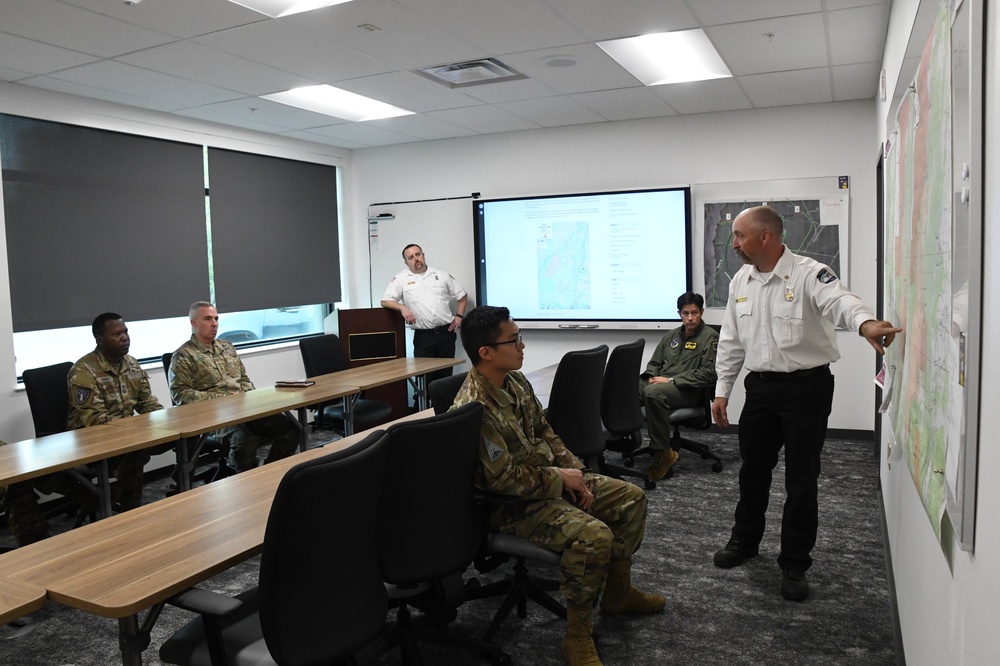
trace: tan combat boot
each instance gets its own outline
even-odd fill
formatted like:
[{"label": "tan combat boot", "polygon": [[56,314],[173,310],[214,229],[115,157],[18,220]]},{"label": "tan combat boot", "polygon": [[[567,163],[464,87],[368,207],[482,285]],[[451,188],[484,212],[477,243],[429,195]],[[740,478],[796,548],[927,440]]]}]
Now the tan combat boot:
[{"label": "tan combat boot", "polygon": [[631,560],[612,560],[609,564],[607,579],[603,596],[600,605],[602,611],[609,614],[631,613],[642,614],[661,612],[665,606],[665,599],[663,595],[645,593],[632,586],[630,573],[631,565]]},{"label": "tan combat boot", "polygon": [[647,471],[647,475],[651,481],[658,481],[666,476],[673,468],[679,458],[679,453],[671,448],[660,450],[655,450],[654,453],[655,458],[653,463]]},{"label": "tan combat boot", "polygon": [[567,603],[567,624],[565,637],[560,650],[567,666],[604,666],[598,657],[592,636],[592,604],[573,604]]}]

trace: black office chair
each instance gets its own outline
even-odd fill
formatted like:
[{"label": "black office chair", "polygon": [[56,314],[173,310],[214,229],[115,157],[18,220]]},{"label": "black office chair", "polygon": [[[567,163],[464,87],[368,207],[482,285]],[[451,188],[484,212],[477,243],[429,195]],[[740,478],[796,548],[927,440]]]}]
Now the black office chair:
[{"label": "black office chair", "polygon": [[[188,460],[193,461],[193,469],[202,466],[206,468],[192,474],[192,483],[199,481],[208,483],[237,474],[237,470],[228,463],[230,447],[209,433],[200,436],[189,452]],[[161,361],[168,384],[172,356],[172,352],[167,352],[161,355]],[[171,395],[171,403],[175,404]],[[171,489],[171,494],[177,489]]]},{"label": "black office chair", "polygon": [[[390,601],[396,608],[397,623],[382,640],[401,646],[403,663],[422,664],[418,642],[427,642],[456,647],[488,656],[494,665],[509,664],[511,658],[492,643],[455,633],[441,625],[452,618],[466,595],[462,575],[480,550],[486,534],[474,486],[483,409],[480,403],[471,403],[431,418],[395,424],[388,429],[385,444],[389,449],[381,507],[379,548],[383,578],[389,590]],[[430,622],[415,622],[411,616],[410,606],[424,611]]]},{"label": "black office chair", "polygon": [[[348,369],[348,360],[337,334],[327,334],[318,336],[300,339],[299,346],[306,375],[308,378]],[[367,425],[379,423],[389,418],[392,406],[382,400],[366,399],[362,397],[355,401],[353,409],[353,422],[356,431]],[[343,399],[310,407],[316,411],[314,427],[323,427],[326,419],[345,421],[345,413]]]},{"label": "black office chair", "polygon": [[[699,405],[672,410],[669,421],[673,429],[670,442],[671,448],[677,451],[684,449],[696,453],[703,459],[713,461],[711,468],[713,472],[720,473],[723,469],[722,459],[703,444],[683,437],[681,433],[681,427],[686,427],[697,430],[706,430],[712,426],[711,407],[711,402],[714,395],[715,383],[699,383],[685,387],[700,392]],[[635,450],[625,456],[626,465],[631,465],[636,455],[651,454],[652,450],[648,446]],[[642,407],[643,418],[645,419],[645,407]]]},{"label": "black office chair", "polygon": [[572,453],[582,460],[587,467],[593,470],[600,470],[605,447],[604,429],[601,419],[601,395],[605,366],[608,354],[608,346],[602,345],[589,350],[572,351],[565,354],[558,365],[551,389],[546,414],[547,421]]},{"label": "black office chair", "polygon": [[341,663],[373,641],[384,629],[388,604],[378,556],[379,509],[387,452],[380,429],[350,448],[294,466],[281,480],[271,506],[263,542],[257,588],[231,598],[195,588],[179,594],[169,603],[203,614],[174,633],[158,650],[163,663],[197,666],[241,664],[278,664],[291,666]]},{"label": "black office chair", "polygon": [[[643,439],[642,431],[644,418],[638,398],[638,381],[645,341],[641,338],[632,343],[620,345],[611,351],[604,373],[601,394],[601,412],[606,449],[624,454],[629,454],[641,448]],[[601,456],[601,473],[619,478],[624,475],[642,478],[646,489],[654,489],[657,485],[647,474],[633,469],[629,465],[619,466],[609,463]]]},{"label": "black office chair", "polygon": [[[549,610],[558,617],[566,619],[566,608],[547,593],[559,589],[559,581],[531,576],[527,564],[529,560],[559,567],[561,554],[537,545],[526,539],[489,530],[485,545],[474,561],[475,568],[481,573],[490,573],[514,557],[513,574],[505,579],[472,589],[467,592],[467,599],[480,599],[502,595],[504,599],[483,636],[483,640],[490,641],[512,609],[517,608],[519,618],[524,619],[527,613],[527,600],[532,600]],[[464,373],[436,380],[429,385],[428,390],[436,414],[444,413],[450,408],[468,373]],[[518,500],[480,491],[476,496],[485,504],[508,503]],[[488,515],[482,518],[488,523]]]},{"label": "black office chair", "polygon": [[[70,361],[37,368],[24,370],[22,376],[36,437],[42,437],[66,431],[69,412],[68,375],[73,365]],[[69,494],[81,507],[77,512],[74,527],[78,527],[88,518],[92,521],[96,519],[99,494],[97,483],[98,472],[94,465],[78,465],[65,471],[46,476],[29,483],[47,493],[54,492]]]}]

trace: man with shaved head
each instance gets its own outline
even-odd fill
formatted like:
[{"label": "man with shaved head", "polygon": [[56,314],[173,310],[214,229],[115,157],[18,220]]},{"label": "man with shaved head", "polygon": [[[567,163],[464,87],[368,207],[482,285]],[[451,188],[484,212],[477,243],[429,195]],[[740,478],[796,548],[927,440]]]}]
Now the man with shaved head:
[{"label": "man with shaved head", "polygon": [[729,425],[727,406],[735,379],[744,366],[749,372],[745,380],[746,401],[739,421],[739,437],[742,465],[739,476],[740,495],[730,540],[713,558],[717,566],[730,569],[757,555],[764,530],[772,473],[784,446],[786,498],[781,527],[781,547],[778,562],[783,574],[780,589],[783,598],[799,601],[808,598],[809,588],[804,574],[813,562],[810,553],[817,539],[819,462],[833,400],[834,379],[828,366],[840,358],[834,327],[858,331],[881,354],[901,329],[877,319],[871,307],[845,288],[829,267],[793,252],[783,244],[783,221],[777,212],[766,205],[743,210],[734,220],[732,246],[745,264],[733,278],[718,347],[716,366],[718,378],[711,413],[721,428]]}]

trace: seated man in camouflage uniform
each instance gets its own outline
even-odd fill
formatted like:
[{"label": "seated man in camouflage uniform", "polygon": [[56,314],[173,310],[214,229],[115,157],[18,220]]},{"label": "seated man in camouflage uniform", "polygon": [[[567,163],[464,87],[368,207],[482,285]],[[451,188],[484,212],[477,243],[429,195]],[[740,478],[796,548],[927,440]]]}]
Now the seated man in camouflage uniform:
[{"label": "seated man in camouflage uniform", "polygon": [[467,313],[460,329],[463,345],[474,365],[455,400],[456,407],[474,401],[484,404],[477,485],[492,492],[519,497],[523,501],[494,508],[491,518],[492,528],[528,539],[548,549],[562,553],[560,590],[568,602],[568,623],[561,651],[566,664],[601,665],[592,638],[592,607],[603,589],[600,607],[604,613],[654,613],[664,609],[665,597],[641,592],[631,584],[631,558],[643,539],[647,506],[645,492],[633,484],[586,471],[548,424],[530,385],[521,372],[524,348],[520,333],[507,308],[480,306]]},{"label": "seated man in camouflage uniform", "polygon": [[702,390],[689,388],[694,384],[714,384],[716,380],[715,364],[719,337],[716,331],[702,322],[704,299],[700,294],[689,292],[679,296],[677,303],[683,325],[664,336],[654,352],[645,371],[640,375],[639,399],[645,405],[647,424],[654,460],[647,473],[652,482],[667,477],[680,455],[670,447],[670,418],[672,410],[702,404]]},{"label": "seated man in camouflage uniform", "polygon": [[[172,400],[177,405],[253,390],[254,386],[248,377],[244,366],[232,344],[228,341],[216,339],[218,331],[218,314],[214,304],[200,301],[192,304],[189,313],[193,333],[191,338],[173,353],[169,367],[168,378]],[[230,446],[230,462],[239,472],[258,467],[257,450],[261,444],[270,441],[271,445],[265,464],[293,454],[299,442],[299,434],[295,422],[282,415],[273,415],[247,423],[239,424],[214,431],[213,435]]]},{"label": "seated man in camouflage uniform", "polygon": [[[67,380],[69,402],[68,429],[77,429],[162,409],[162,405],[151,393],[148,377],[135,358],[129,355],[130,341],[127,328],[120,315],[113,313],[103,313],[93,320],[92,331],[96,344],[95,350],[78,360],[70,369]],[[75,479],[64,474],[54,474],[34,481],[14,484],[4,490],[3,503],[8,521],[20,546],[46,538],[48,534],[47,523],[38,505],[34,487],[46,493],[54,492],[69,496],[84,506],[96,508],[96,496]],[[113,498],[118,508],[123,511],[138,507],[141,501],[144,465],[149,459],[149,451],[137,451],[110,459],[109,468],[116,480],[113,490]],[[153,451],[168,450],[170,445]]]}]

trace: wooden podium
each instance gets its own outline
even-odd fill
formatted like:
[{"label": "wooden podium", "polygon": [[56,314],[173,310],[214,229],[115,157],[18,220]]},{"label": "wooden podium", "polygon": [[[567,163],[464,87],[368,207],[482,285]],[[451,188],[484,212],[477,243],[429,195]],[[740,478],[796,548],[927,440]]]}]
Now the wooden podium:
[{"label": "wooden podium", "polygon": [[[406,356],[404,320],[399,312],[381,307],[338,310],[339,337],[350,367],[355,367]],[[393,411],[386,421],[397,419],[409,413],[407,382],[403,380],[364,391],[364,397],[385,401],[391,405]]]}]

